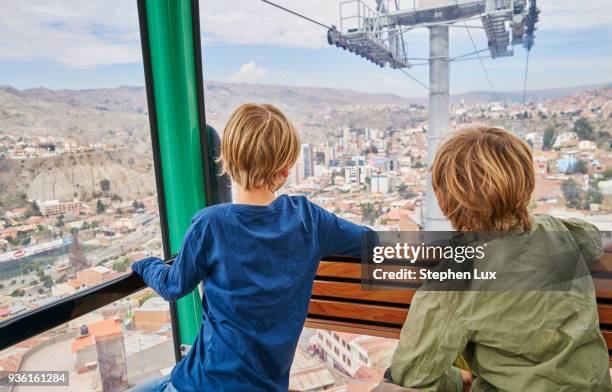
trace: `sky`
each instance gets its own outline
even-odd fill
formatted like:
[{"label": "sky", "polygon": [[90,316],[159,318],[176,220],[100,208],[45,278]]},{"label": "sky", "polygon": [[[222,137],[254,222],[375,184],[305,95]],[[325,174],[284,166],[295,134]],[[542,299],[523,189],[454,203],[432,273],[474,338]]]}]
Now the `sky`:
[{"label": "sky", "polygon": [[[353,54],[328,45],[326,39],[326,29],[272,7],[258,0],[200,0],[203,50],[204,78],[215,81],[313,86],[350,89],[376,93],[392,93],[408,97],[425,96],[427,91],[399,71],[387,68],[382,69]],[[50,88],[94,88],[144,84],[136,5],[136,0],[27,0],[0,7],[0,84],[23,88],[43,86]],[[542,89],[612,82],[612,4],[607,0],[538,0],[541,11],[535,45],[530,55],[529,89]],[[522,90],[526,52],[521,46],[516,46],[513,57],[482,60],[496,91]],[[451,94],[491,89],[479,60],[451,63]],[[339,25],[339,0],[275,0],[280,4],[327,24]],[[421,58],[428,56],[428,29],[418,28],[405,35],[409,57]],[[473,47],[465,28],[450,28],[450,57],[474,51]],[[427,84],[428,66],[415,66],[407,72]],[[483,29],[471,29],[477,48],[482,49],[487,46]],[[411,5],[413,0],[401,0],[400,6]],[[470,25],[481,23],[473,20]]]}]

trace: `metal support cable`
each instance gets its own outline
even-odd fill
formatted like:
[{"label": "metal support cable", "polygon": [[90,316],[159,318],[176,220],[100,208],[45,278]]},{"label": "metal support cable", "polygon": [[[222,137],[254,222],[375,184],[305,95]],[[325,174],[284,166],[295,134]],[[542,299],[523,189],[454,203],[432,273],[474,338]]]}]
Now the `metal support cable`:
[{"label": "metal support cable", "polygon": [[275,7],[284,11],[292,14],[306,20],[318,25],[327,29],[331,31],[332,27],[306,16],[302,14],[296,12],[267,0],[260,0],[263,2]]},{"label": "metal support cable", "polygon": [[523,95],[523,102],[524,106],[526,104],[527,86],[528,78],[529,62],[530,54],[530,50],[527,51],[526,62],[524,78]]},{"label": "metal support cable", "polygon": [[[494,86],[486,68],[478,50],[472,35],[469,26],[466,31],[467,31],[470,39],[475,51],[477,52],[476,54],[486,78],[492,91],[493,91],[496,100],[499,101],[499,96]],[[467,24],[464,23],[467,28]]]},{"label": "metal support cable", "polygon": [[406,71],[400,68],[398,70],[423,87],[429,91],[430,90],[429,86],[428,86],[410,74]]}]

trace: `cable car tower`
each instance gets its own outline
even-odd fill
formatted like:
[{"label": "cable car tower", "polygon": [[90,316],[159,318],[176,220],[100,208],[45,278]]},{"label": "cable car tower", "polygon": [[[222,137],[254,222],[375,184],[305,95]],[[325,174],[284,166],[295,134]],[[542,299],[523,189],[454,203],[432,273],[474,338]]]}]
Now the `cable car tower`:
[{"label": "cable car tower", "polygon": [[[406,73],[405,69],[412,66],[403,33],[415,28],[424,27],[429,29],[430,35],[429,77],[428,154],[427,158],[428,168],[432,163],[439,143],[449,132],[449,62],[453,60],[449,59],[449,27],[461,27],[470,30],[467,21],[480,20],[487,36],[488,49],[479,50],[454,58],[482,60],[479,53],[488,50],[492,59],[513,55],[513,46],[522,44],[529,52],[534,43],[534,34],[539,12],[535,0],[376,0],[376,9],[369,8],[363,0],[351,0],[340,3],[340,30],[333,26],[327,31],[328,43],[357,54],[381,67],[388,66]],[[429,173],[426,193],[425,230],[449,230],[450,226],[439,209],[431,184],[431,178]]]}]

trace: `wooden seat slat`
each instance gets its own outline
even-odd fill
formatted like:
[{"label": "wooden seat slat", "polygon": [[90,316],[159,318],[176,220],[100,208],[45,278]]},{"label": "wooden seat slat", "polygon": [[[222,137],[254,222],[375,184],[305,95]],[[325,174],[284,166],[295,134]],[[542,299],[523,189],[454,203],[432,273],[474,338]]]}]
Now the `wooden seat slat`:
[{"label": "wooden seat slat", "polygon": [[612,305],[606,304],[598,304],[598,308],[599,320],[600,324],[603,324],[612,325]]},{"label": "wooden seat slat", "polygon": [[342,332],[346,332],[365,335],[389,338],[395,339],[399,339],[401,329],[397,327],[376,326],[354,322],[333,321],[317,319],[313,317],[309,317],[304,325],[309,328],[324,329]]},{"label": "wooden seat slat", "polygon": [[[321,260],[315,279],[306,326],[382,337],[398,338],[416,289],[384,289],[372,290],[362,287],[361,280],[362,267],[358,260]],[[603,335],[609,350],[612,349],[612,277],[608,276],[612,269],[612,254],[605,254],[594,266],[594,281],[598,303],[598,312]]]},{"label": "wooden seat slat", "polygon": [[320,296],[333,297],[357,300],[372,301],[392,303],[405,305],[409,305],[416,290],[363,290],[361,283],[352,283],[328,281],[314,281],[312,296]]},{"label": "wooden seat slat", "polygon": [[343,262],[325,261],[321,261],[318,268],[317,273],[316,272],[317,277],[327,277],[357,279],[361,279],[361,263]]},{"label": "wooden seat slat", "polygon": [[397,325],[401,327],[406,317],[408,312],[407,308],[385,306],[379,305],[371,305],[338,301],[328,300],[311,299],[308,311],[309,315],[323,316],[336,318],[353,319],[361,321],[366,321]]}]

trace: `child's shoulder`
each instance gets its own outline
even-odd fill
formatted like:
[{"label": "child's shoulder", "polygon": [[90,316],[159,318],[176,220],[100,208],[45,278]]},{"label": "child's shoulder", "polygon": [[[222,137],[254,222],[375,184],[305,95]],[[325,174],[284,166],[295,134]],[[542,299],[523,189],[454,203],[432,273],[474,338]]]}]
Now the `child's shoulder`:
[{"label": "child's shoulder", "polygon": [[539,228],[545,231],[567,231],[571,232],[578,231],[598,231],[594,225],[581,219],[569,218],[560,218],[546,214],[537,214],[533,216],[534,225],[534,229]]},{"label": "child's shoulder", "polygon": [[192,219],[192,225],[204,225],[221,217],[227,214],[227,212],[231,207],[231,203],[223,203],[203,208],[195,214]]},{"label": "child's shoulder", "polygon": [[287,201],[294,207],[301,210],[311,213],[315,212],[316,213],[323,208],[310,200],[306,196],[300,195],[284,195],[281,197],[286,197]]}]

